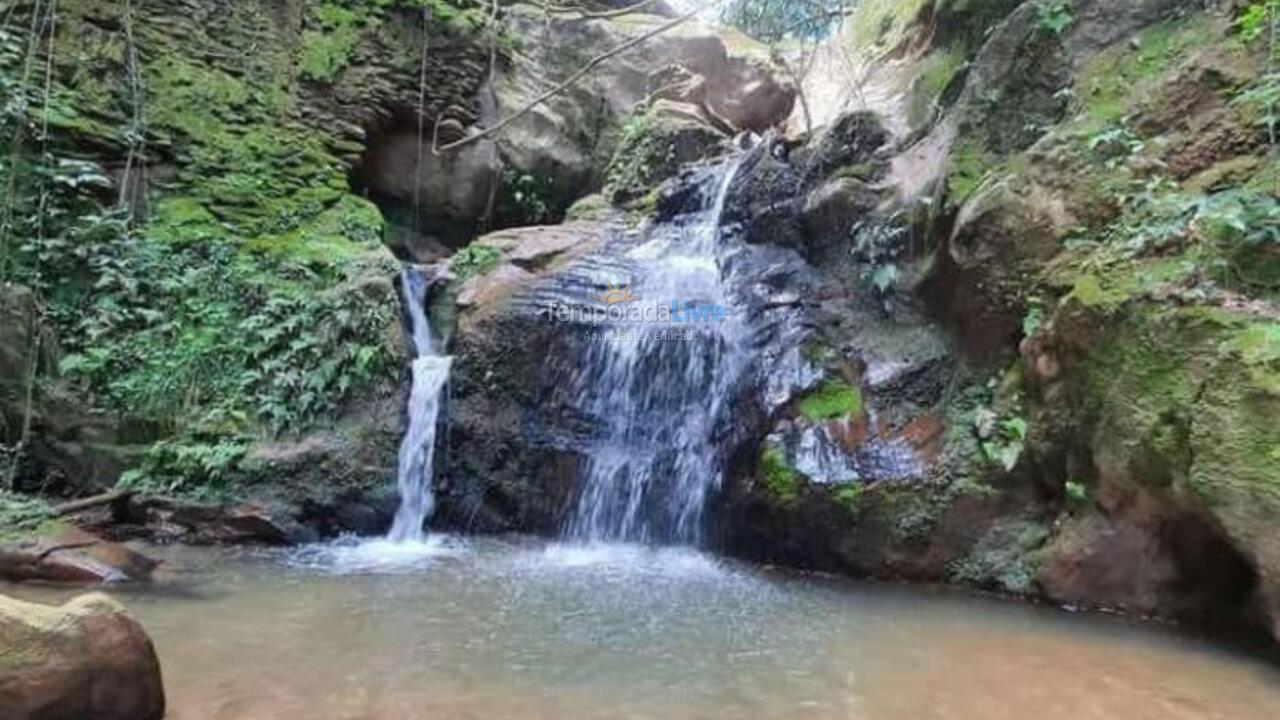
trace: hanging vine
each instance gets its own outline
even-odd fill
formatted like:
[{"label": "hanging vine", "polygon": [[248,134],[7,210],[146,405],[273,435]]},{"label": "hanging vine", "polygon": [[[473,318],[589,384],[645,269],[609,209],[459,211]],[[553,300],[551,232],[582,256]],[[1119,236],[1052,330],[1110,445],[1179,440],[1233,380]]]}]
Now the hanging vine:
[{"label": "hanging vine", "polygon": [[[50,194],[48,179],[53,173],[53,159],[49,149],[49,122],[52,92],[57,24],[57,1],[51,0],[43,6],[37,4],[32,13],[31,37],[23,64],[23,74],[18,86],[18,106],[8,113],[16,122],[10,146],[4,216],[0,229],[0,242],[3,246],[3,254],[0,258],[0,279],[7,281],[8,266],[20,159],[30,118],[28,107],[28,90],[30,77],[38,58],[42,37],[46,39],[39,129],[36,138],[39,145],[36,173],[36,202],[31,277],[37,289],[42,283],[42,262]],[[13,488],[31,437],[35,385],[43,333],[38,305],[33,307],[28,329],[28,344],[25,368],[26,373],[22,380],[21,426],[15,442],[4,447],[3,462],[0,473],[6,487]]]}]

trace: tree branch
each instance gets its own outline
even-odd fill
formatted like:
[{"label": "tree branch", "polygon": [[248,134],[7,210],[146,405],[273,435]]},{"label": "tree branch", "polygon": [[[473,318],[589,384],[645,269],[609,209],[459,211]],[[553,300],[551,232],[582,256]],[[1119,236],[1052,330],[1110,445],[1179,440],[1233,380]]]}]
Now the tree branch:
[{"label": "tree branch", "polygon": [[98,544],[97,540],[86,541],[67,543],[55,545],[44,550],[37,555],[35,561],[37,564],[42,563],[50,556],[56,552],[87,548]]},{"label": "tree branch", "polygon": [[650,6],[656,4],[659,0],[642,0],[635,4],[621,8],[607,11],[591,11],[582,9],[538,3],[539,7],[549,13],[574,14],[578,15],[580,19],[610,19],[641,11]]},{"label": "tree branch", "polygon": [[63,516],[109,503],[132,496],[135,492],[131,490],[122,490],[120,491],[113,491],[98,495],[71,501],[57,505],[52,510],[54,515]]},{"label": "tree branch", "polygon": [[705,7],[691,11],[607,51],[595,57],[559,85],[545,92],[514,113],[504,118],[491,127],[481,132],[447,144],[432,150],[438,153],[467,145],[498,132],[514,121],[548,100],[560,94],[572,86],[596,67],[609,59],[691,19],[696,15],[719,3],[715,2]]}]

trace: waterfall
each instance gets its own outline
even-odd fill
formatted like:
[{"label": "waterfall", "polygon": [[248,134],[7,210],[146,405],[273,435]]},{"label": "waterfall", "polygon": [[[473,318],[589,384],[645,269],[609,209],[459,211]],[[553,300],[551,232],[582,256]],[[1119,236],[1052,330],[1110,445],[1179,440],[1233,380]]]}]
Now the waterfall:
[{"label": "waterfall", "polygon": [[440,354],[433,337],[425,307],[427,292],[434,279],[425,268],[407,266],[401,273],[402,291],[414,354],[411,367],[412,381],[408,405],[408,425],[399,450],[398,461],[398,485],[401,501],[388,537],[393,542],[420,542],[424,536],[423,526],[434,510],[434,499],[431,486],[435,439],[442,390],[449,376],[452,358]]},{"label": "waterfall", "polygon": [[[627,306],[643,317],[668,312],[675,322],[657,324],[640,320],[611,320],[595,325],[571,380],[577,407],[595,426],[586,457],[577,505],[567,524],[566,535],[577,541],[668,542],[697,545],[701,540],[704,504],[720,485],[723,472],[722,441],[727,401],[746,363],[745,321],[730,305],[724,275],[724,262],[735,247],[719,229],[725,202],[741,159],[735,158],[714,169],[701,183],[701,209],[682,218],[653,227],[646,242],[626,253],[627,266],[636,270],[632,278],[598,277],[597,287],[614,289],[627,284]],[[725,307],[727,316],[720,321],[694,322],[684,310],[690,307]]]}]

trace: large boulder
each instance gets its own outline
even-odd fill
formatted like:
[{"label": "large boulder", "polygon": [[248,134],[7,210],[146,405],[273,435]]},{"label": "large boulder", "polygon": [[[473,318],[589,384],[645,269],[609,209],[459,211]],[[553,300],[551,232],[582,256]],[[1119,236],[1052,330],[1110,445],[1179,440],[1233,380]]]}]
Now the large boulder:
[{"label": "large boulder", "polygon": [[481,530],[554,532],[573,493],[581,459],[569,450],[556,432],[572,420],[562,390],[553,384],[576,358],[578,338],[558,330],[545,314],[548,302],[561,298],[568,302],[589,300],[590,285],[582,285],[594,265],[588,257],[623,232],[617,224],[582,221],[555,227],[530,227],[502,231],[477,239],[477,245],[497,253],[490,267],[479,267],[454,287],[457,304],[456,328],[450,349],[455,358],[450,385],[450,418],[445,445],[449,463],[438,479],[439,521],[450,526]]},{"label": "large boulder", "polygon": [[30,603],[0,595],[0,718],[8,720],[160,720],[166,711],[159,661],[152,643],[143,629],[118,602],[99,592],[78,597],[59,607]]},{"label": "large boulder", "polygon": [[1200,304],[1188,307],[1166,306],[1143,299],[1089,294],[1090,282],[1082,282],[1045,327],[1023,344],[1023,366],[1035,392],[1033,421],[1044,442],[1066,449],[1067,461],[1089,480],[1090,511],[1064,525],[1048,547],[1042,582],[1047,595],[1066,602],[1115,605],[1146,613],[1210,616],[1219,621],[1260,616],[1274,637],[1280,638],[1280,545],[1273,521],[1280,509],[1280,465],[1275,462],[1280,433],[1274,419],[1280,411],[1280,388],[1275,369],[1277,317],[1274,310]]},{"label": "large boulder", "polygon": [[[785,122],[797,95],[794,86],[782,79],[763,46],[732,30],[689,21],[659,34],[602,63],[572,87],[542,103],[508,125],[496,141],[503,160],[513,172],[554,180],[545,192],[552,201],[565,205],[599,187],[604,178],[599,173],[615,142],[614,128],[654,92],[653,77],[675,64],[695,79],[681,100],[702,107],[734,129],[761,132]],[[493,86],[495,115],[502,118],[526,106],[559,79],[568,78],[592,59],[652,31],[671,19],[637,12],[611,18],[549,18],[541,8],[517,4],[507,10],[506,20],[515,34],[523,38],[522,51],[528,55],[499,75]],[[700,124],[690,117],[671,117],[671,123],[689,133]]]}]

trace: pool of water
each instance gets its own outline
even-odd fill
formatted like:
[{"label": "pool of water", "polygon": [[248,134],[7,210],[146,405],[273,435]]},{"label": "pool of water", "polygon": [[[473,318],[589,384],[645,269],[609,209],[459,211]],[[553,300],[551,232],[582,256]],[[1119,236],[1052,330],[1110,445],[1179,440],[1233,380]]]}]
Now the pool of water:
[{"label": "pool of water", "polygon": [[[1086,616],[943,591],[854,583],[772,572],[685,550],[613,546],[559,546],[532,540],[435,538],[419,546],[344,543],[285,551],[225,551],[176,547],[154,550],[166,558],[167,581],[151,589],[111,591],[138,616],[157,643],[173,719],[334,720],[590,720],[594,719],[713,720],[904,720],[1273,719],[1280,716],[1280,671],[1266,661],[1164,629],[1108,617]],[[3,591],[31,599],[58,601],[66,591],[7,587]]]}]

